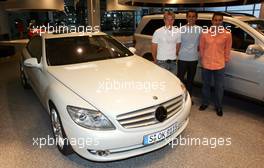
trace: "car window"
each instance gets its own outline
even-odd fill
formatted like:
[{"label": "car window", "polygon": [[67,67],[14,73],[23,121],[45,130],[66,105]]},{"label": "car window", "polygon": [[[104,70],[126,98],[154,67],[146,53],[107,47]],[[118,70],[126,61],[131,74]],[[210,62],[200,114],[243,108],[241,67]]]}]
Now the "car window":
[{"label": "car window", "polygon": [[232,46],[233,50],[241,52],[246,52],[247,47],[251,44],[255,44],[255,40],[246,32],[239,27],[236,26],[230,23],[224,23],[225,28],[226,27],[228,26],[231,31],[232,35]]},{"label": "car window", "polygon": [[94,36],[80,36],[60,38],[45,39],[46,45],[46,54],[47,64],[52,66],[59,65],[65,65],[79,63],[102,60],[125,57],[133,55],[127,48],[117,41],[110,36],[104,35],[98,35]]},{"label": "car window", "polygon": [[248,23],[251,27],[255,29],[264,35],[264,20],[254,20],[250,21],[246,21],[246,23]]},{"label": "car window", "polygon": [[143,29],[141,33],[141,34],[146,35],[150,35],[152,36],[154,34],[155,30],[156,30],[161,27],[164,26],[164,22],[163,19],[153,19],[149,21]]},{"label": "car window", "polygon": [[40,62],[42,55],[42,40],[40,36],[36,36],[34,37],[30,40],[30,41],[27,46],[27,49],[31,56],[32,57],[37,58],[38,62]]},{"label": "car window", "polygon": [[201,20],[199,19],[196,21],[196,25],[200,26],[204,28],[210,28],[212,24],[211,20]]}]

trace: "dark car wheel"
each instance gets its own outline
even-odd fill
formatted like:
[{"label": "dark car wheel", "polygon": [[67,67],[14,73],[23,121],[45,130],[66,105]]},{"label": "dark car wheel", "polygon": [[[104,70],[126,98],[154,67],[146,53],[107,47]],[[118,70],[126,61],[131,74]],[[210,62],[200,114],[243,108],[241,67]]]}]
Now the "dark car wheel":
[{"label": "dark car wheel", "polygon": [[64,155],[68,155],[73,153],[73,150],[63,128],[60,117],[57,111],[56,107],[52,106],[51,105],[50,110],[51,124],[53,133],[55,140],[57,146],[60,152]]}]

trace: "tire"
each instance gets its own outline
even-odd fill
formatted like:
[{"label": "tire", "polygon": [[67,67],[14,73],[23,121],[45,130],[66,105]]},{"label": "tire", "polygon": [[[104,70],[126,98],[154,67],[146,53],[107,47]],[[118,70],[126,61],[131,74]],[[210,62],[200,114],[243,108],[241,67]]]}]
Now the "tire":
[{"label": "tire", "polygon": [[64,155],[69,155],[73,153],[73,150],[71,146],[70,142],[67,137],[64,130],[59,114],[55,106],[53,105],[51,105],[50,110],[50,115],[52,131],[54,136],[56,145],[59,151]]},{"label": "tire", "polygon": [[20,63],[20,81],[24,89],[30,89],[31,87],[25,75],[24,70],[22,65]]}]

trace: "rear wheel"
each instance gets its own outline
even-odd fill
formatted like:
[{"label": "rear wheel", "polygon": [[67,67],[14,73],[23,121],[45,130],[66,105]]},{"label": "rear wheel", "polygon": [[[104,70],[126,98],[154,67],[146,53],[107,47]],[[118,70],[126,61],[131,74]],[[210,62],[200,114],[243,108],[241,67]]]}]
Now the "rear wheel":
[{"label": "rear wheel", "polygon": [[67,137],[63,128],[62,123],[61,125],[61,120],[56,108],[53,105],[50,109],[50,113],[52,129],[55,139],[56,144],[60,152],[64,155],[68,155],[73,153],[73,150]]}]

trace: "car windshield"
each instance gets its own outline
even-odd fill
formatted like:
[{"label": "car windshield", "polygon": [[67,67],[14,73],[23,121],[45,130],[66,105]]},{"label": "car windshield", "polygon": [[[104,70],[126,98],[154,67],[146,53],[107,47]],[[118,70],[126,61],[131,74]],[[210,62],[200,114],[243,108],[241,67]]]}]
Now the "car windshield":
[{"label": "car windshield", "polygon": [[87,62],[102,60],[117,58],[131,56],[133,55],[127,48],[117,41],[110,36],[106,35],[97,35],[93,36],[78,36],[72,37],[58,38],[46,39],[46,56],[48,65],[52,66],[73,64]]},{"label": "car windshield", "polygon": [[253,20],[251,21],[246,21],[246,23],[247,23],[252,27],[264,35],[264,20]]}]

